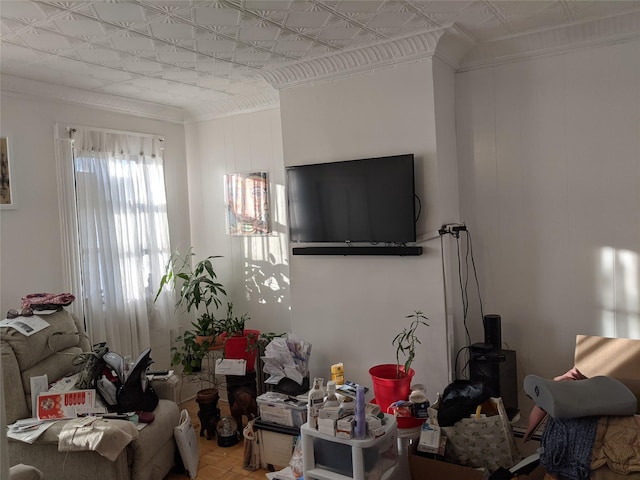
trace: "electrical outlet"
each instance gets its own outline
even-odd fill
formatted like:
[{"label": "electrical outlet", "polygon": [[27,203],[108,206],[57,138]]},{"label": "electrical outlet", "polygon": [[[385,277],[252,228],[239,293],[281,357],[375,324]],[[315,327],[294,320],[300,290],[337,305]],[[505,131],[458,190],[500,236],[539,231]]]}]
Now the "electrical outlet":
[{"label": "electrical outlet", "polygon": [[444,224],[438,231],[440,235],[450,234],[459,239],[459,231],[467,231],[466,225],[458,223],[453,223],[451,224]]}]

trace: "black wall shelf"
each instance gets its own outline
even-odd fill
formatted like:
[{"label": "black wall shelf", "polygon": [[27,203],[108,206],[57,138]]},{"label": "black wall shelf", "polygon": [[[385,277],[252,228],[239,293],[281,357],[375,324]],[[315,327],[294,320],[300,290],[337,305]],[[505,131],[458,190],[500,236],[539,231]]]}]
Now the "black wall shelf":
[{"label": "black wall shelf", "polygon": [[422,247],[416,246],[393,246],[383,247],[368,246],[364,247],[360,246],[327,246],[325,247],[296,247],[292,249],[293,255],[337,255],[341,256],[354,255],[389,256],[418,256],[422,254]]}]

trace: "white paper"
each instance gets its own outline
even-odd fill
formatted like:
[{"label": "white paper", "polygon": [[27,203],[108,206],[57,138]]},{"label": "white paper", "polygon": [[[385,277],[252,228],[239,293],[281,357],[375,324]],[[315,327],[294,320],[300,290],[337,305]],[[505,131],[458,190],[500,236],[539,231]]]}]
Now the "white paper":
[{"label": "white paper", "polygon": [[215,373],[222,375],[235,375],[244,376],[246,373],[246,360],[240,359],[217,359],[216,362]]},{"label": "white paper", "polygon": [[294,474],[292,468],[289,466],[277,472],[268,472],[265,474],[268,480],[297,480],[297,478]]},{"label": "white paper", "polygon": [[29,419],[19,420],[15,423],[8,426],[7,435],[10,438],[31,444],[52,425],[56,422],[54,421],[42,421],[35,418]]},{"label": "white paper", "polygon": [[58,392],[65,392],[76,389],[75,385],[77,380],[81,373],[78,373],[67,377],[64,377],[52,384],[48,391],[51,393]]},{"label": "white paper", "polygon": [[13,319],[5,319],[0,322],[0,327],[8,327],[16,330],[23,335],[30,336],[50,326],[49,323],[34,314],[34,316],[26,317],[20,316]]},{"label": "white paper", "polygon": [[39,376],[34,376],[30,377],[30,386],[32,406],[32,413],[35,413],[37,410],[37,398],[40,393],[48,392],[48,378],[46,374]]},{"label": "white paper", "polygon": [[152,380],[169,380],[174,373],[174,370],[169,370],[167,374],[162,375],[156,374],[147,374],[147,378],[151,381]]}]

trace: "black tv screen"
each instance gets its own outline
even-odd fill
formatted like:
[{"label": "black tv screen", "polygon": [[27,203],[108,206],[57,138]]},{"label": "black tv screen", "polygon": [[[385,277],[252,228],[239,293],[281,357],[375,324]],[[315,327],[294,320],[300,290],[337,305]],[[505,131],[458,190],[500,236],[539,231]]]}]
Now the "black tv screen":
[{"label": "black tv screen", "polygon": [[375,158],[286,167],[290,241],[299,243],[306,242],[358,242],[403,244],[416,241],[414,185],[414,154],[407,154]]}]

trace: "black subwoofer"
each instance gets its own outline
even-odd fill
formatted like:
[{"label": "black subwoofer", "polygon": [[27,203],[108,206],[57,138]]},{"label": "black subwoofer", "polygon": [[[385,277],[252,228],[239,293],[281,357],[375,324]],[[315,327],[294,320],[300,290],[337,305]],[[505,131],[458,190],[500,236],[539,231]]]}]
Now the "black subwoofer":
[{"label": "black subwoofer", "polygon": [[474,352],[472,347],[470,363],[470,379],[473,381],[481,381],[490,389],[492,396],[501,397],[509,418],[513,418],[518,411],[518,398],[517,375],[516,352],[512,350],[503,350],[487,352]]}]

